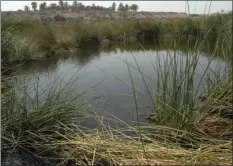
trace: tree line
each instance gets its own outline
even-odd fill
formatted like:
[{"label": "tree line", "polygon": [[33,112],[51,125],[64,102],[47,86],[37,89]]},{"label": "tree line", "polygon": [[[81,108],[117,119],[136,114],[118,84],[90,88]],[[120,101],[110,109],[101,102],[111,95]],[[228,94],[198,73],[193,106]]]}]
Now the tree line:
[{"label": "tree line", "polygon": [[[117,5],[114,1],[110,7],[105,7],[97,5],[96,6],[94,2],[90,7],[90,5],[86,6],[81,3],[80,3],[75,0],[73,1],[72,5],[69,5],[68,2],[64,2],[63,0],[59,0],[59,2],[58,4],[54,3],[52,3],[49,5],[45,2],[38,4],[36,2],[32,2],[31,5],[32,10],[34,11],[38,11],[37,9],[39,5],[39,11],[48,11],[52,10],[63,11],[89,11],[93,10],[98,11],[119,11],[126,12],[128,11],[137,12],[138,8],[139,8],[138,5],[134,4],[131,5],[120,3],[117,8]],[[24,8],[25,11],[30,11],[30,8],[27,4]]]}]

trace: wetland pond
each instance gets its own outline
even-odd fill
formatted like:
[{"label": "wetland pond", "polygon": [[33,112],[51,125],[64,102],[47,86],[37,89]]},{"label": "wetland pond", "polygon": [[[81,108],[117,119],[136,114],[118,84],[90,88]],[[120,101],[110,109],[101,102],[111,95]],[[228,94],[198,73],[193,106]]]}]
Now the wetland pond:
[{"label": "wetland pond", "polygon": [[[155,46],[151,44],[142,45],[113,46],[109,46],[104,48],[88,47],[82,49],[78,49],[68,53],[60,53],[60,55],[30,62],[22,65],[16,68],[15,76],[19,76],[15,84],[21,85],[25,84],[29,85],[27,89],[29,95],[35,96],[37,91],[41,94],[39,99],[43,99],[46,93],[49,93],[51,88],[58,89],[65,87],[69,87],[68,97],[72,95],[78,95],[83,92],[80,98],[90,102],[97,115],[105,117],[113,116],[127,123],[132,124],[136,122],[135,106],[129,71],[127,65],[128,64],[133,80],[134,86],[145,93],[135,93],[139,96],[137,98],[140,118],[140,122],[146,123],[149,121],[145,118],[151,113],[152,108],[150,98],[147,93],[148,89],[155,94],[160,91],[158,83],[162,79],[158,75],[158,71],[164,73],[169,71],[173,73],[173,67],[170,66],[175,58],[178,66],[177,78],[184,69],[188,59],[196,56],[197,64],[193,78],[193,87],[198,89],[198,94],[201,95],[207,87],[205,82],[210,76],[213,80],[217,73],[221,75],[224,72],[225,62],[219,58],[212,59],[210,53],[193,51],[185,49],[169,49]],[[91,120],[85,122],[90,128],[95,128],[95,122]],[[141,73],[139,71],[136,61],[140,67]],[[196,103],[201,103],[197,97]],[[208,65],[208,71],[204,70]],[[145,81],[141,78],[143,74]],[[172,85],[172,80],[169,81]],[[204,77],[201,76],[206,73]]]}]

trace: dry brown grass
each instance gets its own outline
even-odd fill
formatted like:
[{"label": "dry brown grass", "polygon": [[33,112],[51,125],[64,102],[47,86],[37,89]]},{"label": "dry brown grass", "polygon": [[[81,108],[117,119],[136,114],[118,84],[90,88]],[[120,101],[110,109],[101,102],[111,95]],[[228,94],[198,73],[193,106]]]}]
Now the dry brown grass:
[{"label": "dry brown grass", "polygon": [[[232,77],[231,75],[225,80],[221,80],[221,82],[215,85],[209,89],[206,95],[205,106],[208,110],[208,111],[213,113],[217,113],[223,116],[225,115],[227,116],[231,116],[232,118],[232,105],[233,101],[232,90]],[[233,72],[229,71],[230,74],[233,74],[231,73]]]},{"label": "dry brown grass", "polygon": [[232,139],[232,119],[228,118],[223,118],[218,114],[216,115],[214,115],[206,117],[203,123],[204,125],[204,131],[210,135],[216,138],[223,139]]},{"label": "dry brown grass", "polygon": [[233,102],[232,93],[232,78],[231,76],[227,79],[222,81],[218,84],[212,87],[206,95],[205,106],[204,104],[205,110],[205,112],[208,112],[212,115],[209,115],[204,119],[203,124],[203,128],[205,132],[214,137],[220,139],[232,139],[232,100]]},{"label": "dry brown grass", "polygon": [[72,160],[74,163],[74,165],[82,165],[86,164],[91,165],[95,164],[112,165],[180,165],[193,164],[230,165],[232,162],[232,155],[231,142],[227,141],[220,145],[212,145],[200,147],[199,149],[192,149],[190,150],[178,147],[171,148],[165,147],[161,145],[155,140],[151,143],[145,144],[145,154],[140,141],[134,140],[130,140],[122,139],[118,137],[112,136],[112,138],[106,138],[106,134],[102,134],[98,132],[94,134],[87,134],[83,137],[77,134],[62,141],[57,141],[53,144],[47,145],[51,148],[59,149],[59,155],[62,160],[61,165],[65,165],[68,160]]}]

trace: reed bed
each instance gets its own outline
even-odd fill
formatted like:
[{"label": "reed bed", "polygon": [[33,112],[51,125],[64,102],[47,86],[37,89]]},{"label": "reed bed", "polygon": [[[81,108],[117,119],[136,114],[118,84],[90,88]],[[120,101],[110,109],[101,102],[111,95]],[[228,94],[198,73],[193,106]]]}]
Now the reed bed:
[{"label": "reed bed", "polygon": [[206,132],[217,137],[224,139],[231,139],[232,137],[232,99],[233,101],[232,94],[232,76],[229,76],[228,78],[219,82],[211,87],[204,95],[204,103],[206,104],[201,108],[210,114],[212,115],[210,116],[205,118],[204,123],[204,127],[203,127]]},{"label": "reed bed", "polygon": [[220,84],[219,82],[214,85],[210,88],[208,90],[204,95],[204,99],[205,104],[208,108],[210,113],[217,113],[223,116],[228,117],[232,117],[232,77],[230,76],[225,80],[221,80]]},{"label": "reed bed", "polygon": [[[6,20],[2,17],[2,53],[4,53],[4,60],[8,62],[11,61],[27,60],[36,58],[31,55],[37,52],[43,52],[45,56],[52,56],[61,50],[68,50],[75,47],[81,47],[84,45],[91,44],[100,45],[102,41],[107,39],[114,43],[125,43],[132,42],[136,43],[139,41],[148,41],[148,40],[156,42],[170,41],[171,38],[175,38],[178,41],[196,40],[196,38],[202,39],[204,37],[215,45],[217,41],[220,49],[223,45],[226,52],[230,52],[232,40],[231,37],[232,13],[226,14],[219,14],[215,16],[204,17],[204,16],[197,19],[192,18],[188,18],[173,20],[160,20],[152,21],[154,20],[136,21],[110,21],[105,20],[98,22],[86,22],[84,21],[76,23],[75,22],[60,24],[53,23],[49,24],[43,23],[37,18],[23,17],[18,20]],[[8,48],[14,48],[9,52]],[[205,36],[207,32],[209,35]],[[24,44],[22,46],[22,40]]]},{"label": "reed bed", "polygon": [[[32,153],[38,152],[37,146],[37,142],[48,142],[55,139],[59,139],[60,138],[54,134],[58,132],[64,133],[65,128],[63,128],[64,124],[70,126],[75,121],[82,123],[82,118],[86,116],[83,112],[88,113],[88,108],[86,102],[79,100],[80,96],[85,92],[81,92],[74,96],[68,95],[72,89],[71,85],[76,81],[71,79],[62,87],[57,87],[57,83],[60,82],[59,77],[55,79],[53,84],[42,87],[39,86],[40,76],[33,75],[36,79],[35,83],[29,84],[27,82],[23,76],[15,76],[13,75],[8,77],[5,75],[2,79],[2,86],[1,103],[2,109],[1,120],[2,124],[1,129],[2,135],[1,139],[2,143],[2,159],[4,160],[14,152],[18,152],[20,150],[28,151]],[[69,99],[65,98],[69,96]]]},{"label": "reed bed", "polygon": [[108,134],[97,131],[90,134],[85,134],[82,136],[78,134],[68,137],[64,136],[64,140],[60,141],[56,141],[52,144],[48,144],[47,146],[53,148],[53,151],[58,151],[57,154],[62,159],[61,165],[66,165],[66,163],[71,162],[75,165],[173,165],[216,164],[225,164],[227,165],[232,163],[230,141],[226,141],[221,143],[217,145],[212,145],[212,144],[200,146],[199,149],[186,149],[179,147],[166,147],[159,142],[160,141],[153,140],[149,143],[145,143],[143,148],[140,141],[138,141],[139,137],[133,138],[128,138],[122,134]]}]

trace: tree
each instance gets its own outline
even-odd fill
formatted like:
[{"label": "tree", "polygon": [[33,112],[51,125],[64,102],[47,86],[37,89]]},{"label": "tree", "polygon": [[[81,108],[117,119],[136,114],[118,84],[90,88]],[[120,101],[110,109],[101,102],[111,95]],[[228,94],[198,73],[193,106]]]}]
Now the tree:
[{"label": "tree", "polygon": [[78,4],[76,0],[74,0],[73,3],[73,9],[76,10],[78,9]]},{"label": "tree", "polygon": [[116,9],[116,3],[114,1],[112,4],[112,7],[111,7],[114,12]]},{"label": "tree", "polygon": [[71,11],[73,7],[72,5],[68,5],[68,10],[70,10]]},{"label": "tree", "polygon": [[138,7],[139,9],[138,5],[135,4],[135,10],[137,13]]},{"label": "tree", "polygon": [[131,10],[136,12],[138,9],[138,5],[134,4],[133,3],[130,7]]},{"label": "tree", "polygon": [[39,9],[40,10],[42,11],[46,9],[46,2],[44,2],[40,4]]},{"label": "tree", "polygon": [[36,2],[32,2],[31,5],[34,11],[38,10],[37,9],[37,3]]},{"label": "tree", "polygon": [[123,11],[124,9],[124,7],[122,3],[120,3],[118,7],[118,11]]},{"label": "tree", "polygon": [[55,3],[51,3],[50,6],[51,11],[52,10],[56,10],[57,8],[57,4]]},{"label": "tree", "polygon": [[68,10],[69,7],[68,2],[64,2],[64,9]]},{"label": "tree", "polygon": [[96,7],[94,3],[93,2],[91,9],[94,10],[96,9]]},{"label": "tree", "polygon": [[29,6],[26,5],[24,8],[25,11],[29,11],[30,10]]},{"label": "tree", "polygon": [[89,6],[86,6],[86,8],[88,11],[91,10],[91,6],[87,5]]},{"label": "tree", "polygon": [[125,9],[123,10],[127,12],[129,9],[129,5],[127,3],[124,8]]},{"label": "tree", "polygon": [[81,10],[85,8],[85,7],[82,3],[78,3],[77,7],[79,7],[77,8]]},{"label": "tree", "polygon": [[59,0],[59,5],[62,10],[64,8],[64,4],[63,0]]}]

